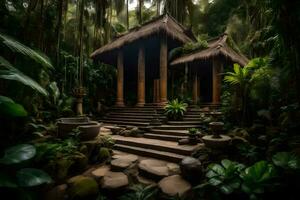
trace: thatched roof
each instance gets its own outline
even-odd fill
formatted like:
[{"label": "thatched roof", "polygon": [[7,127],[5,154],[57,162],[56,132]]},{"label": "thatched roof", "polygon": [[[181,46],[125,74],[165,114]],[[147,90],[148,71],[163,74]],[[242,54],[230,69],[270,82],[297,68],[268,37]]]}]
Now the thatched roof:
[{"label": "thatched roof", "polygon": [[227,44],[228,38],[227,34],[223,34],[222,36],[212,39],[208,41],[208,48],[206,49],[197,51],[190,54],[181,56],[182,57],[177,58],[171,62],[171,65],[175,65],[197,61],[206,60],[219,56],[223,56],[228,59],[229,59],[233,62],[240,64],[240,65],[245,66],[248,62],[249,61],[243,54],[239,53],[234,50]]},{"label": "thatched roof", "polygon": [[191,34],[189,34],[187,29],[168,14],[166,14],[158,17],[142,25],[142,26],[131,29],[126,33],[117,37],[116,39],[98,49],[91,54],[91,57],[94,58],[102,53],[118,49],[127,44],[131,43],[140,39],[146,38],[154,34],[165,33],[167,36],[179,41],[179,42],[186,43],[195,40],[194,36]]}]

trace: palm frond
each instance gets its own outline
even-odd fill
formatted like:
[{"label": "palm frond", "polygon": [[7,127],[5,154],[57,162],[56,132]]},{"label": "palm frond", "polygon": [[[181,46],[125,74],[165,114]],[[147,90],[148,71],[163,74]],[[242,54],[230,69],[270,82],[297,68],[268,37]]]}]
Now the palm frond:
[{"label": "palm frond", "polygon": [[10,49],[15,52],[17,52],[29,57],[38,63],[47,68],[54,69],[48,57],[39,52],[36,51],[24,45],[12,38],[8,36],[1,33],[0,32],[0,37],[2,41],[2,43],[8,47]]},{"label": "palm frond", "polygon": [[6,69],[2,69],[0,68],[0,78],[8,80],[12,80],[17,81],[21,83],[30,87],[36,91],[37,91],[45,96],[49,95],[48,94],[46,90],[35,81],[31,78],[24,74],[20,71],[11,65],[7,60],[0,56],[0,67],[5,68]]}]

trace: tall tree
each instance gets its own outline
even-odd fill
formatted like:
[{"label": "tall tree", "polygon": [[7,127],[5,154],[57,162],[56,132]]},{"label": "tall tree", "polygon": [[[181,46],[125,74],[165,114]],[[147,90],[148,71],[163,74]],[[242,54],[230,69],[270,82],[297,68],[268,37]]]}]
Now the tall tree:
[{"label": "tall tree", "polygon": [[57,7],[57,11],[58,13],[57,18],[56,31],[55,29],[56,35],[56,65],[59,66],[60,50],[61,36],[62,20],[63,14],[63,10],[64,0],[58,0],[56,1]]},{"label": "tall tree", "polygon": [[143,20],[142,19],[142,12],[143,2],[145,1],[141,0],[138,0],[138,8],[137,13],[138,23],[141,24],[142,24]]}]

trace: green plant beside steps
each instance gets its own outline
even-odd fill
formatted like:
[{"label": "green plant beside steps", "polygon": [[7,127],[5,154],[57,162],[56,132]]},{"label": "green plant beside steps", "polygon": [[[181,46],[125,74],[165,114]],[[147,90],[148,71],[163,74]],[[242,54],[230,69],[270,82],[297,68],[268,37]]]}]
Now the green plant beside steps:
[{"label": "green plant beside steps", "polygon": [[165,107],[165,113],[167,116],[169,120],[181,120],[183,116],[185,111],[186,111],[188,105],[187,104],[183,102],[178,100],[179,99],[174,99],[176,100],[169,101]]}]

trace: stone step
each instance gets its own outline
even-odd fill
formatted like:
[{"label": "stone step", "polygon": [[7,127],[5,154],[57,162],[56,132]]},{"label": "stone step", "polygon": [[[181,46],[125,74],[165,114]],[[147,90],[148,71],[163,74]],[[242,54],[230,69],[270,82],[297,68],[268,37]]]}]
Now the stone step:
[{"label": "stone step", "polygon": [[158,129],[163,130],[187,130],[191,128],[202,128],[202,125],[163,125],[158,127],[160,128]]},{"label": "stone step", "polygon": [[167,124],[172,125],[199,125],[203,123],[200,121],[168,121]]},{"label": "stone step", "polygon": [[145,119],[137,117],[133,118],[129,118],[125,116],[117,117],[119,116],[106,116],[102,119],[107,120],[119,121],[134,122],[149,122],[152,120],[150,119]]},{"label": "stone step", "polygon": [[130,108],[124,107],[126,108],[110,108],[110,111],[116,111],[120,112],[124,111],[135,112],[154,112],[156,110],[157,112],[161,112],[165,110],[164,109],[148,108]]},{"label": "stone step", "polygon": [[199,116],[197,117],[185,117],[184,116],[183,121],[200,121],[200,117]]},{"label": "stone step", "polygon": [[130,146],[121,144],[115,144],[114,147],[114,149],[130,153],[142,156],[155,158],[158,159],[165,160],[171,162],[179,163],[185,156],[174,153],[161,151],[139,147]]},{"label": "stone step", "polygon": [[125,110],[111,110],[111,112],[124,113],[136,113],[151,114],[155,114],[154,110],[135,110],[125,109],[127,110],[123,109]]},{"label": "stone step", "polygon": [[104,119],[98,121],[108,124],[124,125],[130,125],[140,127],[145,127],[149,125],[149,123],[143,122],[135,122],[123,121],[107,120],[102,120]]},{"label": "stone step", "polygon": [[[148,111],[148,113],[140,112],[117,112],[113,111],[115,112],[110,112],[109,115],[123,115],[127,116],[131,115],[136,116],[153,116],[155,113],[153,112],[149,113]],[[158,114],[159,114],[159,115],[163,113],[156,113]]]},{"label": "stone step", "polygon": [[174,153],[182,155],[191,155],[192,153],[198,145],[178,145],[178,143],[177,142],[165,141],[154,139],[143,138],[131,137],[126,137],[114,135],[113,138],[114,139],[116,144],[126,145],[128,146],[139,147],[149,149]]},{"label": "stone step", "polygon": [[184,117],[192,118],[196,117],[200,117],[200,114],[184,114]]},{"label": "stone step", "polygon": [[[132,118],[147,119],[153,119],[153,115],[146,115],[142,114],[142,116],[139,112],[137,115],[131,113],[128,115],[125,114],[127,113],[109,113],[105,116],[108,117],[121,117]],[[166,117],[167,116],[158,115],[157,117],[160,119],[165,119]]]},{"label": "stone step", "polygon": [[162,134],[150,133],[145,133],[144,136],[146,138],[156,139],[160,140],[171,141],[178,142],[179,140],[189,138],[186,136],[182,136],[166,135]]},{"label": "stone step", "polygon": [[156,134],[166,135],[177,136],[187,136],[188,132],[189,131],[183,130],[169,130],[159,129],[159,127],[155,128],[150,129],[150,132]]}]

